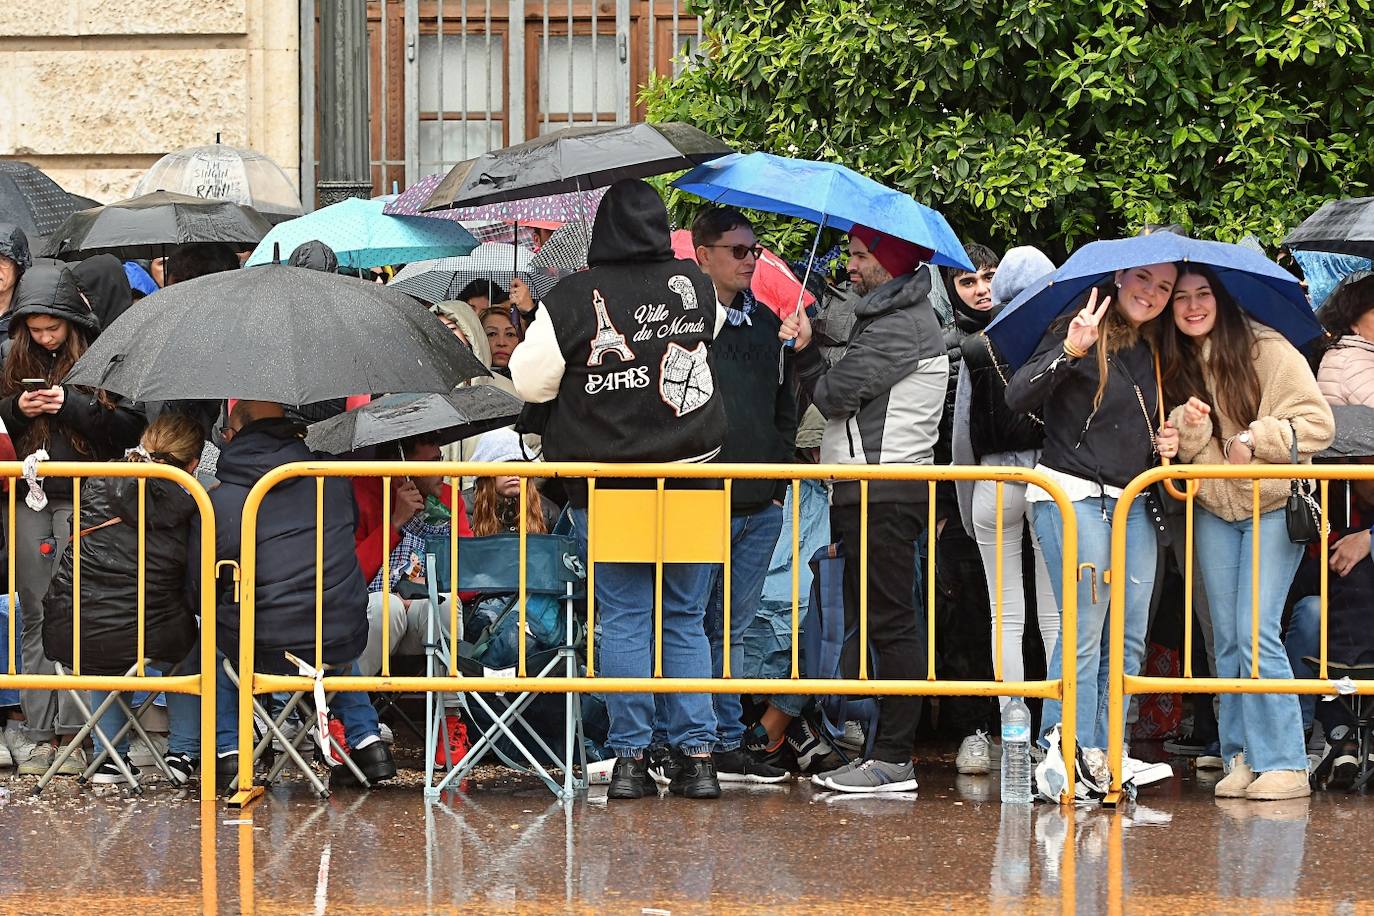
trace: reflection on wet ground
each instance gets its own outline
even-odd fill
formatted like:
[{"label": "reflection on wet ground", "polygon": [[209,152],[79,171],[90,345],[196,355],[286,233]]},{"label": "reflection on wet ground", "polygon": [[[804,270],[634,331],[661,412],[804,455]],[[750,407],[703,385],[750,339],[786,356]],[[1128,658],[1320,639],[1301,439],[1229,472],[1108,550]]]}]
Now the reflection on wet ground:
[{"label": "reflection on wet ground", "polygon": [[0,876],[0,912],[290,912],[560,911],[630,913],[731,911],[860,912],[927,910],[1049,912],[1342,912],[1374,897],[1374,879],[1351,858],[1350,847],[1374,828],[1374,802],[1338,794],[1287,803],[1218,802],[1191,775],[1149,787],[1121,811],[1000,806],[994,778],[953,777],[948,769],[928,767],[919,794],[897,798],[834,796],[803,785],[729,789],[718,802],[691,802],[671,797],[608,804],[594,797],[564,808],[537,788],[471,786],[428,804],[414,786],[315,800],[300,785],[276,789],[248,812],[210,808],[159,787],[137,800],[117,791],[61,785],[37,800],[27,794],[33,781],[0,777],[0,832],[6,850]]}]

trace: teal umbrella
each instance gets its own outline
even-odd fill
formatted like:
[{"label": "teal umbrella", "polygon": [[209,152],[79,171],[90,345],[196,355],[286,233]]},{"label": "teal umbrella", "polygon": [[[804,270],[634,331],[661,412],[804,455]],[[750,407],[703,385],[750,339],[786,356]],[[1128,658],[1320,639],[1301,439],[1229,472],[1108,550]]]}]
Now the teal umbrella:
[{"label": "teal umbrella", "polygon": [[249,267],[286,260],[297,246],[307,241],[319,241],[329,246],[337,256],[340,267],[357,269],[468,254],[479,245],[473,235],[456,222],[383,214],[384,201],[353,198],[277,225],[266,235],[245,264]]}]

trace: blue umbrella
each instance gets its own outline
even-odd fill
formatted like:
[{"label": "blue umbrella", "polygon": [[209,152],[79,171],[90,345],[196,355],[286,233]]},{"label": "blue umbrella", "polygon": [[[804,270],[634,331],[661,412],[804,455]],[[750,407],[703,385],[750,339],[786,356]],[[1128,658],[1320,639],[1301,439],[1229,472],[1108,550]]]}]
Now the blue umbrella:
[{"label": "blue umbrella", "polygon": [[1296,346],[1302,346],[1323,334],[1297,278],[1262,254],[1238,245],[1192,239],[1168,231],[1124,239],[1092,242],[1077,250],[1058,270],[1025,288],[988,327],[986,332],[1014,368],[1026,362],[1049,327],[1057,318],[1078,305],[1089,288],[1108,279],[1113,272],[1156,263],[1191,262],[1209,266],[1229,293],[1248,315],[1284,335]]},{"label": "blue umbrella", "polygon": [[284,262],[298,245],[313,240],[323,242],[335,251],[340,267],[357,269],[468,254],[479,245],[473,235],[456,222],[421,218],[384,215],[382,200],[349,199],[277,225],[266,235],[245,264],[249,267],[272,262],[278,258]]},{"label": "blue umbrella", "polygon": [[930,250],[929,262],[970,271],[975,270],[950,226],[940,213],[915,201],[910,195],[887,187],[840,164],[754,153],[736,153],[705,163],[672,182],[673,186],[717,203],[792,216],[847,232],[857,223]]}]

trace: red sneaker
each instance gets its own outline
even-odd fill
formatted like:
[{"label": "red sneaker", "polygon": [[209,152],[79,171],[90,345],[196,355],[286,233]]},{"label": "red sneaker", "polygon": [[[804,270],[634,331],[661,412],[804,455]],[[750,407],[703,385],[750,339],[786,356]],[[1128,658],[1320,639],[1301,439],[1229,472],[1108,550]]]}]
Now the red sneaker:
[{"label": "red sneaker", "polygon": [[435,757],[436,766],[443,767],[460,762],[464,758],[470,747],[470,743],[465,724],[459,715],[445,715],[445,738],[447,742],[447,755],[443,745],[436,746]]},{"label": "red sneaker", "polygon": [[[340,721],[331,717],[329,720],[329,729],[330,735],[343,749],[345,753],[349,753],[350,749],[346,739],[344,727]],[[330,749],[330,756],[335,764],[343,764],[343,759],[335,748],[331,742]]]}]

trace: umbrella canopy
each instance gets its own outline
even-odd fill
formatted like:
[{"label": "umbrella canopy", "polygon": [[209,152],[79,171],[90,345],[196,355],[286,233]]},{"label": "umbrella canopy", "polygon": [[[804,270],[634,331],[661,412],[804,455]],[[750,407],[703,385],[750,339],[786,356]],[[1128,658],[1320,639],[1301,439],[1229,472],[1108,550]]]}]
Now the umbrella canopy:
[{"label": "umbrella canopy", "polygon": [[[785,317],[794,311],[803,286],[784,261],[771,251],[764,249],[757,262],[751,282],[751,288],[758,300],[780,317]],[[673,252],[680,258],[695,261],[695,248],[690,230],[678,230],[672,233]],[[803,308],[815,303],[815,297],[808,292],[803,299]]]},{"label": "umbrella canopy", "polygon": [[275,161],[255,150],[216,143],[211,145],[192,147],[166,154],[149,168],[135,188],[134,195],[164,190],[202,198],[224,200],[252,207],[274,224],[300,216],[303,212],[301,201],[290,179]]},{"label": "umbrella canopy", "polygon": [[280,265],[218,273],[171,286],[139,301],[104,331],[75,365],[67,382],[106,389],[138,401],[241,398],[299,404],[370,393],[396,391],[448,393],[464,380],[490,374],[441,321],[413,299],[382,286],[349,277]]},{"label": "umbrella canopy", "polygon": [[1089,288],[1107,279],[1114,271],[1158,263],[1191,262],[1210,266],[1233,299],[1252,317],[1286,336],[1296,346],[1302,346],[1324,333],[1313,313],[1296,277],[1260,253],[1241,246],[1189,238],[1167,231],[1123,239],[1092,242],[1077,250],[1058,270],[1028,286],[991,322],[986,332],[1014,368],[1027,361],[1052,322],[1077,304]]},{"label": "umbrella canopy", "polygon": [[538,250],[530,262],[534,270],[553,275],[586,269],[591,239],[591,225],[581,222],[571,222],[556,230]]},{"label": "umbrella canopy", "polygon": [[1315,456],[1319,460],[1333,461],[1374,456],[1374,409],[1364,405],[1332,405],[1336,434],[1334,441],[1327,449]]},{"label": "umbrella canopy", "polygon": [[284,257],[305,241],[321,241],[335,251],[341,268],[358,269],[466,254],[479,246],[472,234],[456,223],[385,215],[383,201],[352,198],[280,224],[266,235],[245,264],[249,267],[270,263]]},{"label": "umbrella canopy", "polygon": [[48,255],[68,260],[80,259],[104,253],[112,253],[124,259],[150,258],[164,256],[169,248],[186,243],[220,242],[245,246],[258,243],[272,227],[256,210],[225,201],[204,199],[165,191],[159,191],[72,214],[49,238]]},{"label": "umbrella canopy", "polygon": [[1374,197],[1364,197],[1327,202],[1283,239],[1282,245],[1292,250],[1303,249],[1352,255],[1374,259]]},{"label": "umbrella canopy", "polygon": [[369,446],[395,442],[422,434],[434,436],[440,446],[513,424],[517,419],[525,402],[493,385],[477,385],[457,389],[447,394],[397,394],[385,396],[360,407],[310,426],[305,441],[314,450],[334,454],[344,454]]},{"label": "umbrella canopy", "polygon": [[81,209],[80,204],[39,169],[25,162],[6,160],[0,162],[0,220],[18,225],[33,242],[55,232],[69,216]]},{"label": "umbrella canopy", "polygon": [[606,187],[623,178],[642,178],[688,169],[732,152],[725,144],[694,127],[677,121],[657,124],[603,125],[564,128],[524,143],[498,150],[457,165],[443,178],[423,208],[426,213],[448,207],[466,207]]},{"label": "umbrella canopy", "polygon": [[532,255],[528,250],[502,243],[484,243],[466,256],[408,263],[387,285],[391,288],[431,303],[452,300],[472,281],[485,281],[497,284],[509,291],[512,278],[517,276],[526,281],[535,297],[543,297],[556,283],[558,279],[533,270],[531,265]]},{"label": "umbrella canopy", "polygon": [[423,216],[464,222],[515,224],[539,228],[556,229],[569,222],[591,222],[606,189],[600,188],[585,192],[577,191],[471,207],[448,208],[426,213],[421,210],[444,177],[436,174],[425,177],[386,205],[384,212],[390,215]]},{"label": "umbrella canopy", "polygon": [[814,223],[848,232],[856,223],[902,239],[930,251],[929,262],[970,271],[974,269],[952,229],[940,213],[915,201],[910,195],[885,186],[839,164],[789,158],[759,152],[747,154],[734,154],[708,163],[675,180],[671,185],[714,202],[801,218]]}]

